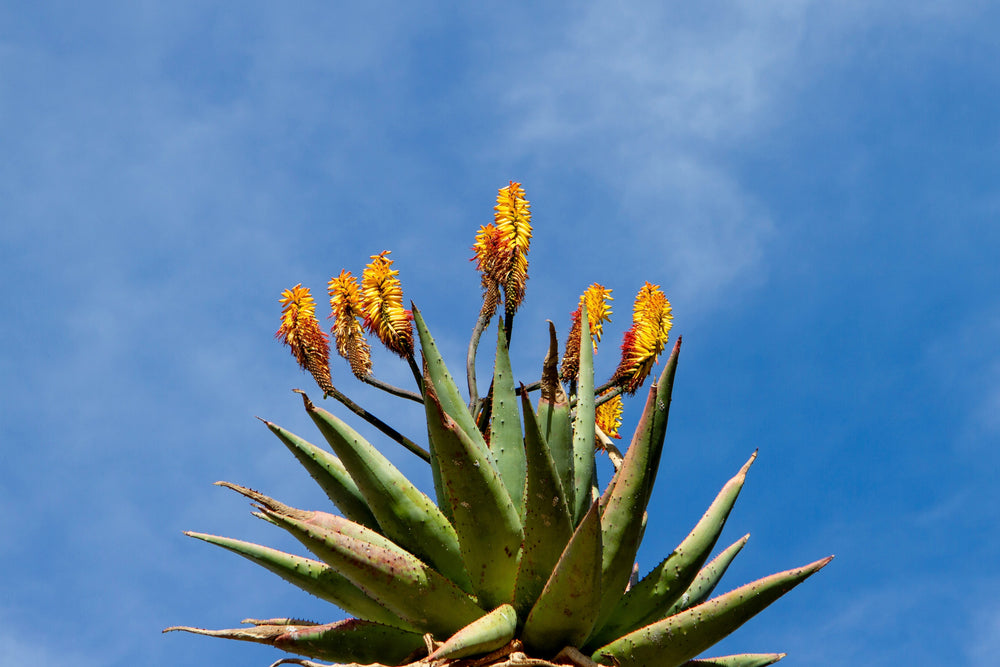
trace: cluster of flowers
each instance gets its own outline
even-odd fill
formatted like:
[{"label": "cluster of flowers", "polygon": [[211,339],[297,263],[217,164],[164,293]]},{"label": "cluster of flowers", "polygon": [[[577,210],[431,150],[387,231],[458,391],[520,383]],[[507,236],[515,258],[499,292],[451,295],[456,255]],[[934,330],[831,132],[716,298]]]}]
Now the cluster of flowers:
[{"label": "cluster of flowers", "polygon": [[[373,256],[363,272],[360,285],[350,271],[343,270],[328,283],[333,335],[337,352],[348,361],[355,376],[366,381],[372,380],[371,350],[365,332],[376,337],[389,350],[414,364],[412,312],[403,308],[402,286],[387,250]],[[532,235],[530,205],[519,182],[513,182],[499,190],[492,223],[480,227],[475,239],[473,260],[480,274],[484,300],[479,329],[486,325],[502,304],[508,323],[524,299],[528,265],[527,255]],[[622,414],[621,393],[634,394],[645,381],[666,345],[673,320],[671,305],[658,285],[646,282],[634,300],[632,325],[624,334],[619,365],[609,381],[599,388],[597,425],[607,436],[617,438]],[[314,300],[309,290],[300,284],[281,293],[282,319],[277,335],[289,347],[301,367],[310,372],[324,393],[334,393],[329,367],[329,338],[317,320]],[[567,383],[574,383],[578,374],[582,315],[585,308],[595,352],[603,333],[603,323],[610,321],[611,290],[595,283],[585,291],[572,315],[570,331],[560,369],[560,378]]]}]

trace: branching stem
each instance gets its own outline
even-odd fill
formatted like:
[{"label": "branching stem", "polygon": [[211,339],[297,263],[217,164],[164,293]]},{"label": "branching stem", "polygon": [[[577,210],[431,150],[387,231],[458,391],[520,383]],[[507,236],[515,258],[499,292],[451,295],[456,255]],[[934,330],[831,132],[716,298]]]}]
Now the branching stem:
[{"label": "branching stem", "polygon": [[474,416],[478,409],[479,400],[476,375],[476,360],[479,343],[483,332],[491,320],[496,306],[490,311],[488,300],[484,300],[484,303],[471,336],[467,354],[467,372],[469,395],[469,408]]},{"label": "branching stem", "polygon": [[423,399],[419,394],[400,388],[378,379],[371,374],[358,378],[363,382],[382,390],[392,395],[414,401],[423,404]]},{"label": "branching stem", "polygon": [[334,397],[346,407],[366,421],[416,455],[426,461],[430,462],[430,454],[424,449],[360,406],[355,403],[336,388],[331,386],[324,395]]}]

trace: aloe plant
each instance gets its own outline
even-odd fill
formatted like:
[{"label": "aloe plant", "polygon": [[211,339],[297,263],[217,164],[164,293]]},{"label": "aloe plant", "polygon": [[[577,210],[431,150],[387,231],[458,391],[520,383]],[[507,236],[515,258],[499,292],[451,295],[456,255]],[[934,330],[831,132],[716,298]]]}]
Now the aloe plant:
[{"label": "aloe plant", "polygon": [[[304,657],[280,659],[276,664],[318,665],[312,660],[385,665],[461,663],[477,667],[496,664],[643,667],[709,666],[747,667],[772,664],[785,654],[746,654],[698,659],[699,655],[829,562],[831,557],[757,580],[717,597],[709,597],[748,536],[710,558],[757,452],[729,480],[689,535],[662,562],[640,579],[634,561],[649,518],[651,493],[662,454],[681,341],[678,337],[657,380],[649,385],[639,422],[623,454],[616,448],[624,397],[635,394],[645,383],[667,343],[673,320],[672,308],[659,286],[646,282],[634,300],[632,325],[624,335],[620,362],[607,383],[595,384],[593,356],[611,313],[611,291],[595,283],[580,298],[560,361],[556,329],[549,323],[549,348],[537,382],[519,384],[512,373],[509,353],[514,317],[525,294],[531,233],[530,208],[518,182],[499,190],[493,223],[480,227],[473,249],[484,293],[466,359],[467,395],[461,393],[418,308],[403,309],[401,282],[387,251],[372,256],[359,284],[347,270],[329,281],[335,347],[358,379],[424,406],[427,422],[426,449],[355,403],[333,385],[329,362],[329,338],[318,322],[311,292],[299,284],[282,294],[282,323],[278,334],[323,393],[428,463],[434,479],[434,499],[416,487],[374,446],[342,419],[302,394],[303,403],[329,450],[269,422],[264,422],[318,483],[338,512],[300,510],[238,484],[219,483],[251,500],[255,515],[294,536],[312,556],[296,555],[235,539],[191,532],[186,534],[243,556],[300,588],[341,608],[354,618],[322,624],[287,618],[247,619],[241,628],[214,631],[182,626],[166,629],[261,643]],[[374,377],[366,331],[406,362],[414,373],[414,390],[392,386]],[[496,322],[495,370],[483,397],[474,370],[481,337]],[[615,473],[602,489],[597,482],[597,457],[609,456]]]}]

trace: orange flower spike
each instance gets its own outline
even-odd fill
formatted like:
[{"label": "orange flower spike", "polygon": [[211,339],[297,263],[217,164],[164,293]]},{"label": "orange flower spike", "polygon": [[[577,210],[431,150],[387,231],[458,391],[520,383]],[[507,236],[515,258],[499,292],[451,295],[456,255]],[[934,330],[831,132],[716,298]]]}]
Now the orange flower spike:
[{"label": "orange flower spike", "polygon": [[412,312],[402,308],[402,291],[397,270],[391,269],[393,261],[387,257],[391,251],[384,251],[378,255],[373,255],[362,276],[360,303],[363,315],[365,328],[378,337],[389,350],[404,358],[411,356],[413,351]]},{"label": "orange flower spike", "polygon": [[473,249],[475,254],[471,261],[477,261],[477,268],[482,274],[481,282],[484,290],[484,301],[483,312],[490,317],[494,314],[500,302],[500,291],[499,287],[504,269],[509,260],[511,253],[500,230],[492,224],[480,227]]},{"label": "orange flower spike", "polygon": [[303,369],[309,371],[325,393],[333,390],[329,367],[329,339],[320,326],[315,315],[315,302],[308,289],[298,284],[292,288],[283,291],[279,300],[282,306],[281,326],[274,337],[281,337],[284,344],[290,347],[293,355]]},{"label": "orange flower spike", "polygon": [[338,353],[348,361],[355,376],[363,378],[371,374],[372,365],[369,344],[365,338],[359,318],[363,318],[359,289],[356,279],[349,271],[342,270],[339,276],[331,279],[328,284],[328,290],[332,312],[330,318],[334,319],[332,330]]},{"label": "orange flower spike", "polygon": [[634,394],[646,379],[658,357],[665,347],[672,324],[672,307],[659,287],[647,282],[639,291],[635,300],[633,311],[633,325],[625,334],[622,346],[622,358],[614,377],[615,383],[623,388],[628,394]]},{"label": "orange flower spike", "polygon": [[473,248],[475,254],[471,261],[477,261],[477,269],[483,273],[485,277],[497,277],[509,259],[511,251],[502,232],[492,223],[480,227]]},{"label": "orange flower spike", "polygon": [[[580,304],[586,303],[592,342],[595,353],[603,332],[603,323],[610,321],[611,309],[608,302],[614,299],[610,295],[611,291],[594,282],[584,293],[580,298]],[[564,381],[569,382],[575,379],[578,373],[581,338],[581,326],[582,308],[578,307],[572,314],[571,327],[563,359],[561,365],[561,377]]]},{"label": "orange flower spike", "polygon": [[532,232],[530,222],[530,205],[520,184],[511,180],[508,187],[499,189],[495,209],[494,223],[502,240],[503,251],[509,255],[503,266],[503,276],[496,276],[504,291],[505,305],[508,314],[514,313],[524,298],[528,264],[527,258]]},{"label": "orange flower spike", "polygon": [[622,423],[623,402],[620,394],[596,407],[596,424],[607,436],[617,439],[622,439],[618,430]]}]

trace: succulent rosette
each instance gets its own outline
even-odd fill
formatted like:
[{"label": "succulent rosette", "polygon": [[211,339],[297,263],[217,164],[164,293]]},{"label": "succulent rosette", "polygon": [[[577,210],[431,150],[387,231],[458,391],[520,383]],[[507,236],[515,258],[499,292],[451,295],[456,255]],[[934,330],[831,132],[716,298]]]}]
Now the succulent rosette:
[{"label": "succulent rosette", "polygon": [[[302,394],[303,405],[326,446],[320,446],[267,420],[263,423],[297,459],[330,499],[333,511],[297,509],[237,483],[218,483],[250,499],[256,516],[294,536],[309,555],[292,554],[242,540],[193,532],[186,534],[238,554],[351,616],[326,624],[290,618],[247,619],[241,628],[210,630],[181,626],[169,629],[266,644],[293,654],[273,664],[320,665],[316,661],[393,666],[459,664],[463,667],[575,665],[585,667],[763,666],[778,661],[784,653],[744,654],[710,658],[697,657],[828,563],[831,557],[768,576],[712,598],[713,591],[749,536],[712,555],[756,452],[723,487],[702,518],[671,554],[640,578],[635,563],[642,536],[658,510],[649,504],[664,446],[681,341],[678,337],[657,379],[649,384],[640,418],[622,455],[608,438],[621,438],[623,395],[634,395],[651,375],[673,324],[672,307],[657,284],[645,283],[634,301],[632,326],[625,332],[620,363],[608,382],[594,386],[594,354],[610,312],[610,290],[596,284],[587,289],[572,317],[566,350],[560,355],[554,325],[549,324],[549,347],[538,382],[516,383],[508,349],[513,315],[524,298],[531,227],[528,202],[519,182],[500,189],[492,223],[479,229],[474,247],[485,295],[469,352],[474,362],[479,337],[502,302],[505,316],[497,325],[493,375],[485,398],[479,398],[473,371],[468,372],[469,396],[461,393],[419,309],[403,310],[401,285],[387,251],[372,256],[359,284],[346,270],[329,283],[335,344],[357,377],[374,384],[365,330],[414,368],[416,391],[375,383],[398,397],[422,403],[426,418],[426,449],[356,404],[334,386],[329,367],[329,340],[318,324],[310,291],[298,285],[282,294],[282,322],[278,334],[324,393],[428,463],[434,480],[433,498],[408,480],[384,454],[343,419]],[[598,456],[611,455],[613,474],[603,485],[598,484]]]}]

